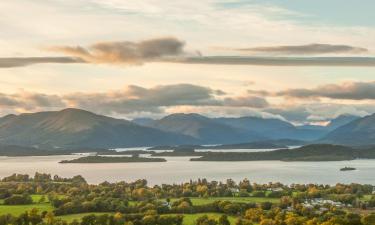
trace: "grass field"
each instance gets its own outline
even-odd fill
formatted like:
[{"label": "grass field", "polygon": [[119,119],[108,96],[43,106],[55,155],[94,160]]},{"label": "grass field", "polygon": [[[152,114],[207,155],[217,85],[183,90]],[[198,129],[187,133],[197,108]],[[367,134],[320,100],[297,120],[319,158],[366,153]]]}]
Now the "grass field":
[{"label": "grass field", "polygon": [[43,203],[39,203],[39,202],[43,195],[31,195],[32,198],[34,203],[33,204],[25,205],[2,205],[4,200],[0,201],[0,215],[7,214],[9,213],[10,214],[18,215],[25,212],[26,211],[28,211],[34,208],[37,208],[40,212],[45,211],[49,211],[53,210],[53,207],[48,203],[48,199],[46,195],[45,197],[45,201]]},{"label": "grass field", "polygon": [[[198,218],[204,215],[206,215],[211,218],[217,219],[223,214],[215,213],[199,213],[197,214],[184,214],[184,216],[183,225],[193,225],[197,224],[195,223],[197,219]],[[231,224],[234,224],[236,219],[236,218],[232,216],[228,216],[228,218]],[[174,215],[176,215],[175,213]]]},{"label": "grass field", "polygon": [[30,210],[34,208],[36,208],[40,211],[39,212],[45,211],[49,211],[53,210],[53,207],[48,203],[36,203],[38,204],[22,205],[0,205],[0,215],[7,214],[20,215],[20,214]]},{"label": "grass field", "polygon": [[[207,198],[191,197],[190,200],[192,201],[193,205],[202,205],[212,203],[216,201],[228,201],[232,202],[249,203],[260,203],[264,202],[279,203],[281,199],[277,198],[257,197],[211,197]],[[129,205],[133,206],[137,204],[137,202],[135,201],[129,201]],[[172,198],[171,201],[172,202],[179,200],[179,198]]]},{"label": "grass field", "polygon": [[[232,202],[251,203],[257,203],[268,202],[277,203],[281,200],[279,198],[275,198],[257,197],[212,197],[210,198],[190,198],[194,206],[195,205],[202,205],[211,203],[215,201],[228,201]],[[172,202],[177,200],[179,199],[171,199]]]},{"label": "grass field", "polygon": [[[195,222],[197,218],[201,216],[206,215],[212,218],[218,219],[222,214],[216,213],[201,213],[197,214],[185,214],[183,215],[184,217],[183,225],[195,225]],[[82,214],[77,214],[67,215],[56,217],[65,221],[70,222],[71,222],[76,219],[77,220],[79,221],[81,218],[87,215],[95,214],[96,215],[102,215],[107,213],[80,213]],[[232,225],[235,221],[235,217],[229,216],[228,218]],[[169,214],[172,215],[177,215],[175,214]]]},{"label": "grass field", "polygon": [[68,222],[71,222],[76,219],[77,220],[79,221],[82,217],[89,215],[95,214],[96,215],[110,214],[112,213],[82,213],[78,214],[73,214],[61,216],[55,217],[61,219]]},{"label": "grass field", "polygon": [[[39,203],[39,202],[41,199],[43,195],[39,195],[35,194],[36,195],[31,195],[32,199],[34,203]],[[48,198],[45,194],[44,196],[45,198],[44,203],[47,202],[48,202]]]},{"label": "grass field", "polygon": [[372,200],[370,199],[374,196],[372,195],[365,195],[360,199],[366,201]]}]

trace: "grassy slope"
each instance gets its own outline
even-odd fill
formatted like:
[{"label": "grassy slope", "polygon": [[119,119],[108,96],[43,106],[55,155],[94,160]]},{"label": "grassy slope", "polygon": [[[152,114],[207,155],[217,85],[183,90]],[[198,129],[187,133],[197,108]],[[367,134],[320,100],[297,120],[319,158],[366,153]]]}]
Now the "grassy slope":
[{"label": "grassy slope", "polygon": [[45,211],[49,211],[53,210],[53,207],[48,203],[35,203],[37,204],[23,205],[11,205],[13,206],[5,205],[0,205],[0,214],[11,214],[18,215],[30,210],[34,208],[37,208],[40,212]]},{"label": "grassy slope", "polygon": [[[270,202],[274,203],[278,203],[279,202],[279,198],[275,198],[257,197],[212,197],[210,198],[190,198],[194,206],[195,205],[202,205],[211,203],[215,201],[227,201],[236,202],[253,203]],[[171,199],[172,202],[178,199]]]},{"label": "grassy slope", "polygon": [[[41,203],[37,203],[43,195],[32,195],[33,201],[36,203],[28,205],[18,205],[12,206],[4,205],[0,205],[0,214],[6,214],[10,213],[11,214],[18,215],[24,212],[35,208],[39,209],[40,212],[45,211],[50,211],[54,208],[47,202]],[[249,202],[253,203],[268,202],[272,202],[276,203],[279,202],[279,198],[251,197],[214,197],[216,198],[210,197],[212,198],[190,198],[194,205],[202,205],[211,203],[219,200],[223,201],[240,202]],[[217,218],[222,214],[214,213],[202,213],[198,214],[184,214],[184,225],[191,225],[195,224],[195,220],[202,215],[208,215]],[[86,215],[94,214],[98,215],[107,214],[111,213],[82,213],[80,214],[76,214],[66,215],[58,217],[66,221],[70,222],[75,219],[79,220],[81,218]],[[232,224],[234,224],[235,217],[228,217]],[[172,202],[178,199],[171,199]],[[135,204],[135,202],[130,202],[130,204]]]},{"label": "grassy slope", "polygon": [[[201,213],[197,214],[185,214],[184,217],[183,225],[195,225],[196,219],[201,216],[206,215],[213,218],[217,219],[223,214],[215,213]],[[229,216],[228,217],[228,218],[231,224],[234,224],[235,222],[235,217]]]},{"label": "grassy slope", "polygon": [[46,201],[42,203],[39,203],[39,201],[42,197],[42,195],[31,195],[32,198],[34,203],[33,204],[25,205],[2,205],[4,201],[0,202],[0,215],[7,214],[9,213],[10,214],[18,215],[30,210],[34,208],[37,208],[40,212],[45,211],[49,211],[53,210],[53,207],[48,203],[48,199],[45,195]]},{"label": "grassy slope", "polygon": [[[197,198],[190,198],[191,202],[192,200],[193,205],[202,205],[211,203],[215,201],[227,201],[234,202],[253,203],[259,203],[266,202],[279,203],[280,199],[278,198],[257,197],[215,197],[205,198],[201,198],[195,197]],[[129,205],[134,205],[138,202],[134,201],[129,201]],[[178,200],[178,198],[173,198],[172,197],[171,202]]]},{"label": "grassy slope", "polygon": [[[195,225],[195,222],[197,218],[204,215],[208,215],[210,217],[217,219],[222,215],[218,213],[200,213],[198,214],[184,214],[184,219],[183,224],[186,225]],[[107,214],[105,213],[80,213],[82,214],[77,214],[67,215],[56,217],[71,223],[74,219],[79,220],[84,216],[92,214],[98,215]],[[229,216],[228,218],[232,225],[235,221],[235,217]],[[175,214],[170,214],[173,215],[177,215]]]},{"label": "grassy slope", "polygon": [[112,213],[82,213],[78,214],[73,214],[61,216],[56,217],[59,218],[65,221],[70,222],[71,222],[76,219],[77,220],[79,221],[82,217],[89,215],[95,214],[96,215],[110,214]]}]

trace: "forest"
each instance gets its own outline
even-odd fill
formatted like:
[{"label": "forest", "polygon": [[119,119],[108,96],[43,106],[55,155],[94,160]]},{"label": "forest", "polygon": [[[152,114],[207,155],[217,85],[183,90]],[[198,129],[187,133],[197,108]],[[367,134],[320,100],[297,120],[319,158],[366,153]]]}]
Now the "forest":
[{"label": "forest", "polygon": [[374,186],[358,184],[338,184],[334,185],[298,184],[286,185],[279,183],[258,184],[246,179],[239,182],[229,179],[224,182],[210,181],[204,179],[192,180],[178,184],[165,184],[149,186],[146,180],[139,180],[132,182],[120,182],[114,183],[104,182],[100,184],[88,184],[82,176],[77,176],[70,178],[63,178],[56,175],[37,173],[32,177],[24,174],[15,174],[1,179],[0,186],[0,224],[33,224],[57,224],[86,225],[103,224],[114,225],[118,224],[137,225],[165,224],[188,225],[192,224],[203,225],[247,225],[251,224],[274,225],[371,225],[375,224],[375,203]]}]

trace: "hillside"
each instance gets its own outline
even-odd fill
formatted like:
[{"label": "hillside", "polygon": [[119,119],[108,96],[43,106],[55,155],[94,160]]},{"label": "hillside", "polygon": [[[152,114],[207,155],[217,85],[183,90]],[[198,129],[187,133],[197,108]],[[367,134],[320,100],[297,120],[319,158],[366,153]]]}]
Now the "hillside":
[{"label": "hillside", "polygon": [[155,120],[150,126],[157,129],[163,130],[163,131],[176,133],[190,136],[199,140],[204,144],[221,144],[249,142],[254,141],[265,140],[266,138],[259,134],[254,131],[248,131],[244,129],[234,127],[218,122],[213,119],[196,114],[184,114],[180,113],[178,114],[172,114],[163,118],[159,120]]},{"label": "hillside", "polygon": [[4,117],[0,119],[0,144],[13,145],[48,147],[72,147],[76,146],[93,147],[120,147],[147,146],[165,144],[182,144],[195,142],[194,138],[178,134],[165,132],[148,127],[144,127],[128,121],[99,115],[87,111],[76,109],[67,109],[60,111],[46,112],[23,114],[17,116],[13,115]]},{"label": "hillside", "polygon": [[355,145],[359,146],[360,145],[364,146],[369,145],[375,145],[375,114],[368,116],[353,121],[332,131],[319,141],[325,143],[331,143],[347,145]]},{"label": "hillside", "polygon": [[317,139],[324,135],[324,131],[325,127],[322,127],[322,130],[305,129],[303,128],[297,127],[290,123],[279,119],[270,118],[248,117],[242,117],[238,118],[216,118],[215,121],[237,128],[245,130],[248,132],[256,132],[269,139],[275,140],[280,139],[292,139],[303,140],[308,141]]}]

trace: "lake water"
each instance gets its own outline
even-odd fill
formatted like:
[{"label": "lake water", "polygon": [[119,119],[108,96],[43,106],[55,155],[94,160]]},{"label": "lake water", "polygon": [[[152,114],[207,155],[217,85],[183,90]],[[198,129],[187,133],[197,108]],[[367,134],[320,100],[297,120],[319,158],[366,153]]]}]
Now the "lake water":
[{"label": "lake water", "polygon": [[[83,175],[89,183],[99,183],[105,181],[115,182],[124,180],[127,181],[133,181],[137,179],[147,179],[151,185],[165,183],[178,183],[188,181],[191,179],[206,178],[210,180],[224,181],[229,178],[231,178],[237,181],[246,178],[253,182],[261,183],[276,182],[281,182],[286,184],[297,183],[316,183],[323,184],[350,183],[375,184],[375,160],[362,160],[331,162],[292,162],[270,161],[238,162],[193,162],[189,161],[189,157],[166,157],[167,162],[145,163],[124,163],[102,164],[59,164],[58,161],[80,157],[76,155],[69,155],[67,156],[19,157],[0,157],[0,177],[8,176],[14,173],[26,173],[32,175],[36,172],[43,172],[53,174],[57,174],[63,177],[71,177],[75,175]],[[339,169],[346,166],[355,167],[356,171],[341,172]]]}]

